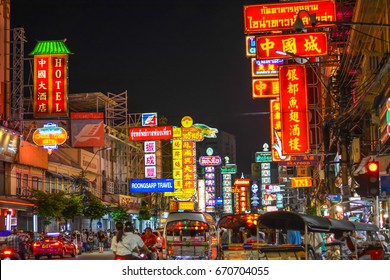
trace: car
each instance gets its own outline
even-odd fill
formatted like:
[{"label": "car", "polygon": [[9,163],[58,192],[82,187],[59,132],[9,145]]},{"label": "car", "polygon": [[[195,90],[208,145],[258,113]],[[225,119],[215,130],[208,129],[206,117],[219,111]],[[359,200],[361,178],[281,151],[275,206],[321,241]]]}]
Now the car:
[{"label": "car", "polygon": [[56,232],[54,233],[48,233],[39,241],[35,241],[33,244],[33,255],[36,260],[40,259],[43,255],[50,259],[54,256],[59,256],[60,258],[64,258],[66,254],[72,257],[76,257],[77,249],[74,243],[70,239],[69,241],[64,239],[61,233]]}]

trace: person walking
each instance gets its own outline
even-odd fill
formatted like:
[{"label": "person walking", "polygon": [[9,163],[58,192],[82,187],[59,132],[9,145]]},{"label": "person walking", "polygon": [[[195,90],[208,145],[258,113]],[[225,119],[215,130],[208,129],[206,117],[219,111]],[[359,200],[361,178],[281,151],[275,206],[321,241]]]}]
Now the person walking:
[{"label": "person walking", "polygon": [[106,238],[105,233],[102,231],[100,229],[97,235],[98,241],[99,253],[103,253],[104,251],[104,245]]},{"label": "person walking", "polygon": [[94,234],[91,230],[88,235],[87,241],[89,246],[89,252],[93,253],[91,252],[93,252],[94,244]]},{"label": "person walking", "polygon": [[148,249],[139,235],[133,233],[134,228],[130,222],[127,222],[125,225],[121,222],[117,222],[116,225],[117,234],[112,238],[111,249],[114,255],[114,260],[140,260],[139,255],[140,250],[143,250],[145,253],[150,254],[150,250]]},{"label": "person walking", "polygon": [[7,247],[8,248],[12,249],[15,253],[17,253],[19,258],[23,260],[24,258],[25,253],[23,249],[24,244],[20,236],[18,236],[18,231],[15,227],[12,231],[11,235],[7,236],[5,240]]}]

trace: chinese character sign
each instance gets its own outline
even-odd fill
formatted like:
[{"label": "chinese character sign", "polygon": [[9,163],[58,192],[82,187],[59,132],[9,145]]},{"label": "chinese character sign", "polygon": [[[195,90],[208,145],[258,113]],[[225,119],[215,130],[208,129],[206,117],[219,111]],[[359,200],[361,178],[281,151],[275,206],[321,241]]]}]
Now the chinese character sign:
[{"label": "chinese character sign", "polygon": [[304,65],[291,65],[280,67],[280,73],[279,77],[281,90],[280,99],[282,126],[282,136],[283,140],[282,145],[283,149],[283,153],[293,155],[309,153],[310,148],[309,139],[308,112],[307,87],[306,78],[306,69]]},{"label": "chinese character sign", "polygon": [[68,88],[67,81],[67,68],[68,56],[63,54],[58,54],[54,55],[34,55],[34,117],[43,117],[64,116],[68,116],[67,95]]},{"label": "chinese character sign", "polygon": [[272,79],[261,79],[253,78],[252,81],[252,97],[253,99],[260,98],[272,98],[279,97],[279,83],[278,78]]},{"label": "chinese character sign", "polygon": [[[323,23],[327,21],[332,22],[336,21],[336,10],[334,1],[305,1],[303,2],[299,2],[267,4],[257,4],[244,6],[244,32],[247,34],[262,32],[269,30],[292,29],[296,18],[300,10],[305,10],[311,14],[316,14],[316,20],[321,21],[315,26],[329,26],[335,23]],[[307,13],[302,13],[299,15],[302,20],[305,27],[312,27]]]},{"label": "chinese character sign", "polygon": [[278,35],[257,37],[257,59],[268,59],[285,58],[286,56],[282,54],[275,52],[280,51],[284,52],[291,53],[297,56],[303,56],[307,57],[316,56],[323,56],[327,55],[327,36],[325,32],[315,32],[311,33],[302,33],[298,34]]},{"label": "chinese character sign", "polygon": [[272,155],[272,161],[276,161],[289,160],[289,156],[284,155],[282,149],[282,141],[283,143],[282,134],[281,114],[280,101],[277,99],[271,99],[270,102],[270,125],[271,131],[270,132],[271,137]]}]

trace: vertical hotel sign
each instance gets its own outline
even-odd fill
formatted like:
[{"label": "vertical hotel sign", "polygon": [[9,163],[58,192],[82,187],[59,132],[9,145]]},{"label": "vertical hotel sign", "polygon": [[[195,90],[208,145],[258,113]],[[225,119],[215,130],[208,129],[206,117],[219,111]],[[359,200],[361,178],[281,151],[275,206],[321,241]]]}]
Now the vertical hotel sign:
[{"label": "vertical hotel sign", "polygon": [[34,117],[40,118],[51,117],[64,117],[68,116],[68,55],[70,52],[63,41],[40,41],[30,54],[34,56]]},{"label": "vertical hotel sign", "polygon": [[289,65],[279,67],[279,76],[281,93],[280,96],[280,103],[282,123],[282,140],[283,153],[290,155],[295,155],[309,153],[310,147],[309,136],[308,113],[307,87],[306,78],[306,69],[304,65]]}]

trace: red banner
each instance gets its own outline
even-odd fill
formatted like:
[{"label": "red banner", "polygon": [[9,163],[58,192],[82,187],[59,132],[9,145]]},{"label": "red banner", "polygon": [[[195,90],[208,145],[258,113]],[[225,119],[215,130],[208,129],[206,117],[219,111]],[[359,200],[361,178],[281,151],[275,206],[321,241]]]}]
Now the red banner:
[{"label": "red banner", "polygon": [[68,116],[67,95],[68,88],[67,81],[67,55],[58,54],[54,55],[34,55],[34,117]]},{"label": "red banner", "polygon": [[293,54],[297,56],[309,57],[316,56],[324,56],[328,54],[327,36],[325,32],[316,32],[312,33],[304,33],[298,34],[278,35],[257,37],[256,41],[257,49],[257,59],[266,59],[285,58],[289,56],[275,52],[277,51],[288,52]]},{"label": "red banner", "polygon": [[283,154],[294,155],[309,153],[310,149],[309,136],[308,113],[307,87],[306,76],[306,69],[304,65],[289,65],[279,67],[279,77],[281,93],[280,98],[282,122]]},{"label": "red banner", "polygon": [[[311,14],[316,14],[317,21],[328,21],[332,22],[336,21],[336,9],[334,1],[307,1],[303,2],[287,2],[271,4],[257,4],[244,6],[244,31],[246,34],[257,33],[271,30],[292,29],[297,16],[298,16],[299,11],[304,10]],[[305,27],[312,27],[307,13],[303,11],[300,15]],[[315,26],[328,26],[333,24],[321,23],[320,22]]]},{"label": "red banner", "polygon": [[132,128],[129,130],[130,140],[133,141],[137,141],[156,140],[167,140],[172,139],[173,135],[172,128],[172,126],[160,126],[158,127],[148,127]]}]

